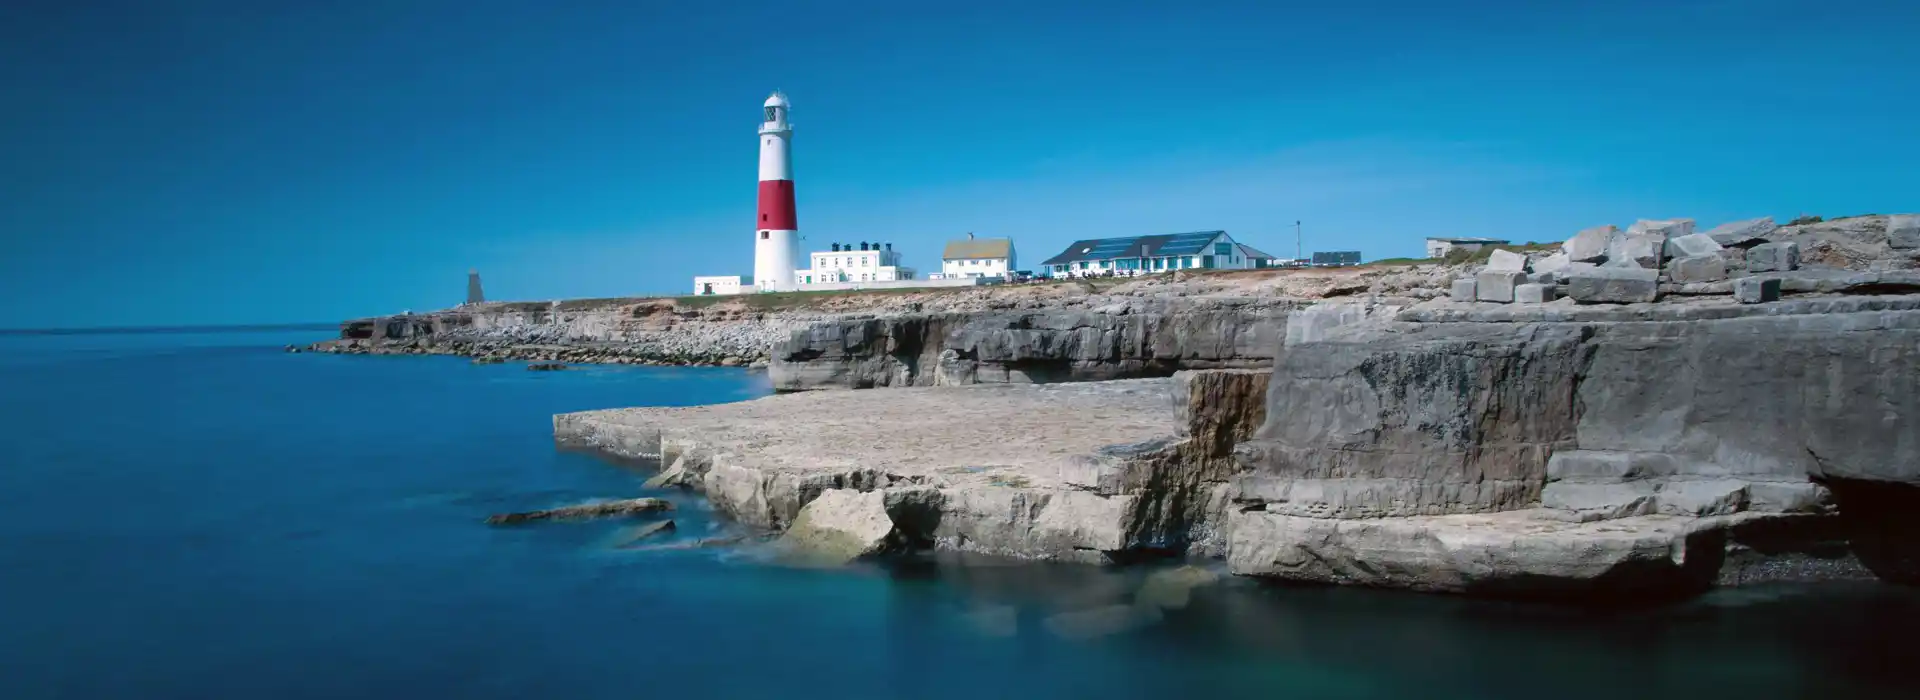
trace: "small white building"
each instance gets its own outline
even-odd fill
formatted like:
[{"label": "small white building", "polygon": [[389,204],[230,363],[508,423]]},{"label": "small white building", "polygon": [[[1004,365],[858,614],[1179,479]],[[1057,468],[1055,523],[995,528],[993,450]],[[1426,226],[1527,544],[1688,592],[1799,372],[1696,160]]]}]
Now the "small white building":
[{"label": "small white building", "polygon": [[693,295],[734,295],[754,292],[754,287],[751,283],[749,275],[723,275],[721,276],[697,276],[693,278]]},{"label": "small white building", "polygon": [[829,251],[816,251],[809,255],[810,268],[795,270],[795,281],[799,289],[817,288],[821,285],[832,285],[837,288],[849,283],[891,282],[915,279],[916,272],[913,268],[902,266],[900,253],[893,250],[891,244],[861,242],[857,245],[834,243]]},{"label": "small white building", "polygon": [[949,241],[943,250],[941,277],[948,278],[1009,277],[1018,264],[1011,238],[975,238],[970,232],[967,238]]},{"label": "small white building", "polygon": [[1426,241],[1426,257],[1436,259],[1445,257],[1449,252],[1457,249],[1472,252],[1490,245],[1504,245],[1509,244],[1509,240],[1501,239],[1470,237],[1428,237]]}]

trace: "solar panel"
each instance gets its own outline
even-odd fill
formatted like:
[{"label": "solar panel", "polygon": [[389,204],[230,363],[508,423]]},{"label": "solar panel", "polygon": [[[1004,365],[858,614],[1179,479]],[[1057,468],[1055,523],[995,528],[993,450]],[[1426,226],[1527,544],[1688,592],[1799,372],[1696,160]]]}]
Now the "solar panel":
[{"label": "solar panel", "polygon": [[1208,244],[1221,232],[1195,232],[1175,235],[1166,242],[1155,254],[1160,255],[1178,255],[1198,253],[1204,251]]}]

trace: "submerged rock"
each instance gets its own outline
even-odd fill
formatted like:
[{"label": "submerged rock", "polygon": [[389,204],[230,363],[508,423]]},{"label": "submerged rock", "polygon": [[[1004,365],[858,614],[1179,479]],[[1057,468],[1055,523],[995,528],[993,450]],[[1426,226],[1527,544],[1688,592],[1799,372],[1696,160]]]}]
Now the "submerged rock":
[{"label": "submerged rock", "polygon": [[566,364],[558,362],[542,362],[527,365],[526,369],[530,371],[552,371],[563,370],[569,368]]},{"label": "submerged rock", "polygon": [[669,519],[632,528],[622,535],[620,544],[615,547],[622,549],[631,549],[640,541],[658,535],[675,531],[677,527],[673,520]]},{"label": "submerged rock", "polygon": [[544,510],[493,515],[486,519],[486,524],[501,525],[550,520],[567,520],[612,517],[624,517],[671,510],[673,504],[660,498],[637,498],[633,499],[576,505]]}]

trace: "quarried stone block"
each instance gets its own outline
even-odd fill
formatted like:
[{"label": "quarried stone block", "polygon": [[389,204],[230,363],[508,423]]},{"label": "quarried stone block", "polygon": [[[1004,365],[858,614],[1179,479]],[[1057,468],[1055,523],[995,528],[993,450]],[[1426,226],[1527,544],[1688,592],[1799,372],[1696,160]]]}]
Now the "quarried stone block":
[{"label": "quarried stone block", "polygon": [[1737,247],[1744,248],[1764,242],[1764,237],[1772,233],[1777,227],[1771,216],[1727,223],[1712,229],[1705,234],[1723,247]]},{"label": "quarried stone block", "polygon": [[1476,279],[1472,277],[1463,277],[1453,281],[1450,290],[1450,299],[1457,302],[1472,302],[1477,300],[1477,286]]},{"label": "quarried stone block", "polygon": [[1480,301],[1507,303],[1513,302],[1515,287],[1526,282],[1527,273],[1515,271],[1499,271],[1487,270],[1479,273],[1476,277],[1476,298]]},{"label": "quarried stone block", "polygon": [[1668,239],[1666,255],[1673,258],[1714,254],[1723,249],[1721,245],[1705,234],[1691,234]]},{"label": "quarried stone block", "polygon": [[1920,214],[1905,214],[1890,216],[1887,229],[1889,246],[1895,249],[1913,249],[1920,248]]},{"label": "quarried stone block", "polygon": [[1781,293],[1781,281],[1776,278],[1764,278],[1750,277],[1737,279],[1733,281],[1734,296],[1737,301],[1744,304],[1752,304],[1778,301]]},{"label": "quarried stone block", "polygon": [[1495,271],[1522,271],[1526,269],[1527,259],[1525,255],[1506,250],[1496,249],[1491,252],[1485,269]]},{"label": "quarried stone block", "polygon": [[1727,278],[1727,267],[1725,259],[1716,253],[1677,258],[1669,266],[1668,274],[1674,282],[1684,284],[1688,283],[1721,281]]},{"label": "quarried stone block", "polygon": [[1748,250],[1746,258],[1748,272],[1789,271],[1798,269],[1800,258],[1799,244],[1791,242],[1775,242],[1756,246]]},{"label": "quarried stone block", "polygon": [[1612,240],[1618,232],[1618,228],[1612,225],[1605,225],[1582,230],[1563,244],[1563,250],[1571,262],[1600,262],[1606,258]]},{"label": "quarried stone block", "polygon": [[1534,304],[1550,302],[1556,298],[1556,287],[1549,284],[1529,283],[1516,286],[1514,294],[1516,303],[1529,303]]},{"label": "quarried stone block", "polygon": [[1579,303],[1630,303],[1655,301],[1658,297],[1658,270],[1630,267],[1596,267],[1588,269],[1575,269],[1570,272],[1567,287],[1567,295]]}]

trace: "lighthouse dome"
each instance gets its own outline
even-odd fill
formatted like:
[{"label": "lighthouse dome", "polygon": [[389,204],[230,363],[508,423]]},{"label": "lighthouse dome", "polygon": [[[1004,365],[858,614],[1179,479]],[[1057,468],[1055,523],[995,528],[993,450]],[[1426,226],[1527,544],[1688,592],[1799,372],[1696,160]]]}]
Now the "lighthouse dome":
[{"label": "lighthouse dome", "polygon": [[776,107],[787,108],[790,106],[786,97],[781,93],[776,91],[770,95],[764,104],[765,107]]}]

